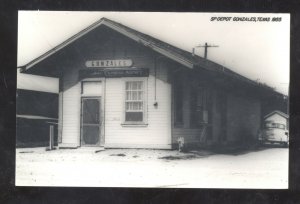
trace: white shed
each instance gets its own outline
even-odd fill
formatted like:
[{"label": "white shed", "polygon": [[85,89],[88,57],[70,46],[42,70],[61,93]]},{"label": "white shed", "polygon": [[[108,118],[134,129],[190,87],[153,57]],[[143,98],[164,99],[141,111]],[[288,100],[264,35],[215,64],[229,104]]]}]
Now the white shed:
[{"label": "white shed", "polygon": [[268,114],[264,117],[264,121],[267,122],[267,121],[271,121],[275,123],[277,123],[284,124],[286,127],[287,130],[289,127],[289,116],[286,114],[280,111],[276,110],[277,111],[274,111]]}]

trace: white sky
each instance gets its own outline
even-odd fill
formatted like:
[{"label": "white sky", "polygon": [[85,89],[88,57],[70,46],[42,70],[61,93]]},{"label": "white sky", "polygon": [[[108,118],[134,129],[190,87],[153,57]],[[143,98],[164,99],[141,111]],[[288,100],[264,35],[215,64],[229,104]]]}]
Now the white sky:
[{"label": "white sky", "polygon": [[[266,83],[280,92],[286,94],[288,93],[289,75],[289,60],[290,18],[289,14],[264,14],[210,13],[155,13],[151,12],[147,13],[141,12],[64,12],[42,11],[19,11],[18,34],[18,66],[24,65],[47,51],[101,18],[105,17],[123,24],[139,31],[157,38],[178,47],[191,52],[193,47],[197,45],[207,43],[220,46],[217,48],[208,48],[208,59],[223,65],[230,69],[251,79]],[[18,74],[18,88],[38,90],[52,92],[57,92],[57,80],[47,81],[49,85],[46,90],[41,85],[44,78],[40,78],[34,84],[29,82],[34,78],[32,78],[23,84],[24,74]],[[220,16],[235,17],[282,17],[281,22],[240,22],[232,21],[228,22],[220,21],[210,21],[211,17],[222,17]],[[203,56],[204,48],[196,48],[196,54]]]}]

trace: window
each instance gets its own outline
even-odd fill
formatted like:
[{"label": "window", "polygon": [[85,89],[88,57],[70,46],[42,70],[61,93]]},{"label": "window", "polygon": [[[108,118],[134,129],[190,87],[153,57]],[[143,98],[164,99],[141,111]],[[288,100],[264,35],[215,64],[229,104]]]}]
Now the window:
[{"label": "window", "polygon": [[277,122],[276,127],[280,129],[285,129],[285,125],[282,124],[278,124]]},{"label": "window", "polygon": [[102,93],[102,85],[101,81],[82,81],[81,86],[81,94],[86,95],[93,96],[97,95],[101,95]]},{"label": "window", "polygon": [[285,129],[285,125],[282,124],[269,122],[268,121],[265,123],[265,127],[268,128],[272,128]]},{"label": "window", "polygon": [[125,97],[125,122],[143,122],[144,120],[144,85],[143,81],[127,81],[125,85],[126,96]]},{"label": "window", "polygon": [[265,124],[265,128],[272,128],[273,127],[273,123],[269,122],[266,122]]}]

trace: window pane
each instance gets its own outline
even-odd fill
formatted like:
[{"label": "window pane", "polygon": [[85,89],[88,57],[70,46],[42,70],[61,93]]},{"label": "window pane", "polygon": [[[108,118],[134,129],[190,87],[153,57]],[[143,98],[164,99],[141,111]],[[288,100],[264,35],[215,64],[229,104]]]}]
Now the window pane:
[{"label": "window pane", "polygon": [[142,111],[143,109],[143,102],[126,102],[126,111]]},{"label": "window pane", "polygon": [[143,94],[142,93],[144,92],[140,91],[138,93],[138,100],[143,100]]},{"label": "window pane", "polygon": [[126,100],[131,100],[131,92],[130,91],[126,91]]},{"label": "window pane", "polygon": [[143,110],[143,102],[126,102],[126,111],[134,111]]},{"label": "window pane", "polygon": [[130,82],[126,82],[126,90],[130,90],[131,88],[131,83]]},{"label": "window pane", "polygon": [[139,102],[140,105],[139,110],[143,110],[143,102]]},{"label": "window pane", "polygon": [[143,121],[143,90],[142,92],[143,86],[143,82],[141,81],[133,81],[131,82],[126,82],[126,90],[125,113],[125,121]]},{"label": "window pane", "polygon": [[132,86],[131,90],[137,90],[137,82],[132,82]]},{"label": "window pane", "polygon": [[132,102],[133,108],[133,110],[139,110],[138,107],[138,103],[134,102]]},{"label": "window pane", "polygon": [[132,100],[137,100],[137,92],[136,91],[132,91]]},{"label": "window pane", "polygon": [[143,86],[142,88],[142,82],[138,82],[137,87],[138,85],[138,90],[142,90]]},{"label": "window pane", "polygon": [[126,90],[142,90],[143,88],[143,82],[141,81],[133,81],[131,82],[126,82]]},{"label": "window pane", "polygon": [[126,112],[125,115],[125,120],[128,121],[136,121],[140,122],[138,121],[143,121],[143,112]]},{"label": "window pane", "polygon": [[91,95],[100,95],[102,92],[102,86],[101,82],[95,82],[85,81],[83,82],[82,83],[82,93],[88,95],[88,94]]}]

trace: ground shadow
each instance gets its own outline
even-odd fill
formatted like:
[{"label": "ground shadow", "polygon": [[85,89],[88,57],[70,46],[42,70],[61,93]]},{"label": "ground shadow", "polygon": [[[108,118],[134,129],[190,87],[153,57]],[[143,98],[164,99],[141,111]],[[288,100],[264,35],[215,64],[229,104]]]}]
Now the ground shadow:
[{"label": "ground shadow", "polygon": [[158,157],[158,159],[173,160],[187,160],[201,158],[205,158],[209,156],[215,154],[211,151],[205,150],[190,150],[192,151],[180,152],[183,154],[177,155],[173,155],[161,157]]},{"label": "ground shadow", "polygon": [[252,152],[256,152],[263,151],[270,148],[284,148],[283,146],[279,145],[271,144],[273,145],[261,144],[257,145],[245,146],[222,146],[210,148],[212,149],[210,150],[216,154],[234,155],[235,156],[247,154]]},{"label": "ground shadow", "polygon": [[254,145],[245,146],[231,145],[217,145],[209,147],[203,148],[195,148],[191,150],[186,150],[180,155],[159,157],[159,159],[172,160],[185,160],[201,158],[205,158],[212,155],[228,155],[237,156],[247,154],[252,152],[256,152],[263,151],[270,148],[284,148],[283,146],[272,144],[256,144]]}]

